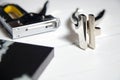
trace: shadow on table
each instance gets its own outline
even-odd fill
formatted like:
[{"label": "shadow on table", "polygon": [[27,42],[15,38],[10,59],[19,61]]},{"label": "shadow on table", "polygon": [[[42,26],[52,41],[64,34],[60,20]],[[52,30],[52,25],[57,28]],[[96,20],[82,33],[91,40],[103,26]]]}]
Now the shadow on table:
[{"label": "shadow on table", "polygon": [[78,36],[75,32],[72,27],[74,27],[69,17],[66,22],[66,26],[69,31],[68,36],[67,34],[64,38],[70,42],[74,44],[75,44],[79,41],[76,40],[78,40]]}]

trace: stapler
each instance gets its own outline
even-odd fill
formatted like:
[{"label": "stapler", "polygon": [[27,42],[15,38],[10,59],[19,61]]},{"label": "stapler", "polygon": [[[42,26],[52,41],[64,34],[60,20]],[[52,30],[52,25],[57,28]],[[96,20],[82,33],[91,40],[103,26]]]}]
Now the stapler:
[{"label": "stapler", "polygon": [[60,21],[59,18],[57,18],[51,15],[46,15],[48,1],[46,1],[46,3],[44,5],[42,10],[38,13],[29,13],[19,6],[20,5],[14,4],[8,4],[0,6],[0,22],[10,35],[13,39],[19,38],[35,34],[42,33],[50,31],[56,30],[59,26]]}]

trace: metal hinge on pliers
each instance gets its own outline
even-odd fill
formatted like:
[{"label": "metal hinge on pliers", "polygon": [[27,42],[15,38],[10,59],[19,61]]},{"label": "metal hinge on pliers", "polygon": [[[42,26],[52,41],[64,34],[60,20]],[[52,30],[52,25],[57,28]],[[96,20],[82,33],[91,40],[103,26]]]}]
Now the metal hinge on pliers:
[{"label": "metal hinge on pliers", "polygon": [[78,46],[83,49],[84,49],[84,50],[88,48],[86,47],[89,47],[93,49],[95,49],[95,38],[96,34],[99,34],[100,32],[100,27],[96,27],[97,24],[96,23],[100,21],[104,15],[105,11],[106,10],[102,10],[96,17],[92,14],[89,14],[88,16],[88,20],[87,17],[85,14],[82,14],[80,13],[78,7],[76,10],[72,15],[71,20],[73,23],[75,27],[74,30],[78,35]]}]

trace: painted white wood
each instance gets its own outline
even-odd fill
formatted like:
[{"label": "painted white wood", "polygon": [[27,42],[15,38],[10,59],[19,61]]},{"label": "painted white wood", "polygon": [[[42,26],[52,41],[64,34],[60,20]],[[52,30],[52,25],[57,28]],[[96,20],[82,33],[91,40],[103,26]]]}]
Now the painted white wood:
[{"label": "painted white wood", "polygon": [[[56,31],[43,34],[36,35],[19,39],[13,40],[15,41],[28,43],[42,45],[50,46],[55,47],[55,57],[40,77],[39,80],[120,80],[120,30],[120,0],[63,0],[48,0],[50,1],[49,6],[47,13],[52,14],[57,17],[61,19],[61,25]],[[97,27],[101,27],[101,35],[98,37],[96,37],[96,48],[95,50],[87,49],[86,51],[82,50],[72,43],[75,43],[76,41],[75,39],[76,37],[71,28],[71,24],[69,19],[71,15],[74,11],[78,7],[82,9],[84,14],[89,14],[91,13],[96,15],[97,13],[103,9],[106,9],[106,13],[103,20]],[[1,4],[5,2],[15,2],[20,4],[24,8],[28,11],[35,11],[35,12],[39,11],[41,4],[43,4],[44,0],[0,0]],[[0,38],[4,39],[11,40],[3,30],[0,26]]]}]

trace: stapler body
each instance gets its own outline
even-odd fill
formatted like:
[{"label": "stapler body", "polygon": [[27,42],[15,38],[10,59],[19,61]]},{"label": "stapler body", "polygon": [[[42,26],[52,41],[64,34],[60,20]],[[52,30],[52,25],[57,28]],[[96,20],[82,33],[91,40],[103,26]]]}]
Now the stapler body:
[{"label": "stapler body", "polygon": [[43,8],[40,13],[29,13],[27,12],[19,6],[15,4],[9,4],[2,6],[0,6],[0,22],[10,35],[13,39],[19,38],[35,34],[42,33],[55,30],[58,28],[60,20],[57,18],[56,18],[51,15],[45,15],[46,12],[46,8],[47,2],[46,2]]}]

